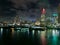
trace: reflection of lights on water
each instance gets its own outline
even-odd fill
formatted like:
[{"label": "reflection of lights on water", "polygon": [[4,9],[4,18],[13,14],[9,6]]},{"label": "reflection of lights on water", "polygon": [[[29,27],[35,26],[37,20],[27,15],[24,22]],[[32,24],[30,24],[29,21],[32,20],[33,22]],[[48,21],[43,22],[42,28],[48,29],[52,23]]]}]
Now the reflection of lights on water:
[{"label": "reflection of lights on water", "polygon": [[39,29],[38,32],[39,33],[40,33]]},{"label": "reflection of lights on water", "polygon": [[46,32],[47,31],[41,31],[41,35],[44,36]]},{"label": "reflection of lights on water", "polygon": [[54,36],[59,36],[59,32],[57,30],[53,30],[52,34],[54,38]]},{"label": "reflection of lights on water", "polygon": [[53,39],[52,43],[53,41],[53,45],[57,45],[58,35],[58,31],[57,30],[53,30],[53,36],[52,34],[53,38],[52,41]]},{"label": "reflection of lights on water", "polygon": [[46,45],[46,41],[45,34],[47,32],[43,31],[42,30],[41,34],[40,38],[41,36],[42,45]]},{"label": "reflection of lights on water", "polygon": [[17,30],[17,36],[19,37],[20,30]]},{"label": "reflection of lights on water", "polygon": [[55,34],[55,30],[53,30],[52,33],[53,37]]},{"label": "reflection of lights on water", "polygon": [[12,37],[14,34],[14,28],[11,28],[12,32]]},{"label": "reflection of lights on water", "polygon": [[41,31],[41,38],[44,38],[45,36],[45,31]]},{"label": "reflection of lights on water", "polygon": [[35,31],[36,30],[32,30],[33,36],[35,32]]},{"label": "reflection of lights on water", "polygon": [[29,30],[29,28],[21,28],[21,32],[28,32]]},{"label": "reflection of lights on water", "polygon": [[20,30],[17,30],[17,32],[20,32]]},{"label": "reflection of lights on water", "polygon": [[28,31],[28,36],[29,34],[29,29]]},{"label": "reflection of lights on water", "polygon": [[43,31],[42,30],[41,34],[40,38],[41,36],[42,45],[46,45],[46,41],[45,34],[47,32]]},{"label": "reflection of lights on water", "polygon": [[3,32],[3,28],[1,28],[1,36]]},{"label": "reflection of lights on water", "polygon": [[59,36],[59,31],[57,29],[56,32],[57,36]]},{"label": "reflection of lights on water", "polygon": [[38,34],[40,34],[40,31],[38,29]]},{"label": "reflection of lights on water", "polygon": [[51,35],[52,30],[49,29],[47,32],[47,38],[49,39]]},{"label": "reflection of lights on water", "polygon": [[59,31],[57,30],[53,30],[52,35],[54,36],[55,35],[59,36]]},{"label": "reflection of lights on water", "polygon": [[21,32],[25,32],[27,30],[25,28],[21,28]]}]

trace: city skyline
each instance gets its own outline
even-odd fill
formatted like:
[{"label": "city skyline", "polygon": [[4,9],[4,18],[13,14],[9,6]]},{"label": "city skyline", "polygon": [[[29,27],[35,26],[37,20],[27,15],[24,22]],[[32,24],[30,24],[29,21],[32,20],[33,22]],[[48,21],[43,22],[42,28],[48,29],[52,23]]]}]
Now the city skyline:
[{"label": "city skyline", "polygon": [[60,45],[60,0],[0,0],[0,45]]}]

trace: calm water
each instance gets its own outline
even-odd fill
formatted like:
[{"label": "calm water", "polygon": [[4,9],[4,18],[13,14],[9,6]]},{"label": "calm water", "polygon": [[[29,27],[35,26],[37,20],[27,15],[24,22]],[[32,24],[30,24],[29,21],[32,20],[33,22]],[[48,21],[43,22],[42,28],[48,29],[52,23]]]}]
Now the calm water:
[{"label": "calm water", "polygon": [[15,30],[12,28],[10,29],[6,29],[0,28],[0,45],[60,45],[60,31],[58,30],[53,30],[55,29],[42,31],[36,30],[37,31],[34,30],[30,31],[29,29],[23,28],[20,30]]}]

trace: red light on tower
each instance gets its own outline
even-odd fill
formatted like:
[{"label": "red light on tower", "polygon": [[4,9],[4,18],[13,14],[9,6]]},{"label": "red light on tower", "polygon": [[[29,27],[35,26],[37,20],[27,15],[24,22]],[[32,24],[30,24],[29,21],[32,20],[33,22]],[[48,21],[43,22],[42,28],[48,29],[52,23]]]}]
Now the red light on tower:
[{"label": "red light on tower", "polygon": [[46,11],[43,7],[42,14],[45,14],[46,12]]}]

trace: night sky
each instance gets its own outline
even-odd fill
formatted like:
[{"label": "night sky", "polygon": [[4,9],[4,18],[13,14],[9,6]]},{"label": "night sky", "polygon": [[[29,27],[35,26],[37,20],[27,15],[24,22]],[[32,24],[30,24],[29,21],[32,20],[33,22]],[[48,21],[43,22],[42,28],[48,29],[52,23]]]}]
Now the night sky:
[{"label": "night sky", "polygon": [[60,3],[60,0],[49,0],[49,3],[53,6],[55,7],[59,5],[58,4]]},{"label": "night sky", "polygon": [[1,4],[0,2],[1,6],[0,4],[0,13],[1,15],[0,16],[8,16],[6,17],[10,16],[14,16],[18,15],[30,18],[32,17],[33,18],[39,17],[41,13],[39,8],[43,7],[41,6],[42,4],[43,2],[43,4],[46,3],[50,5],[50,7],[54,7],[53,8],[58,6],[58,5],[60,2],[60,0],[0,0]]}]

